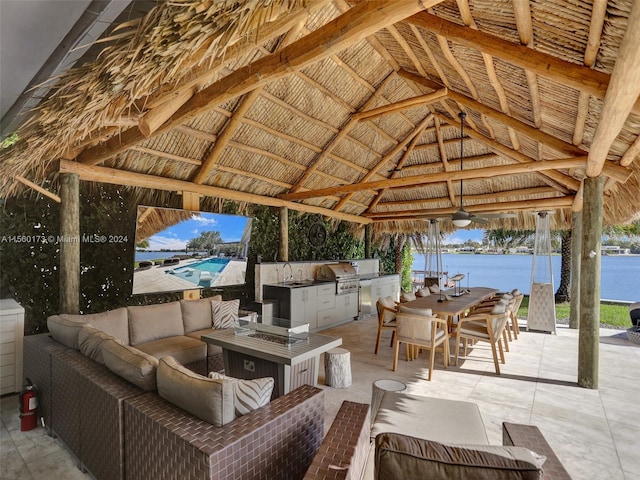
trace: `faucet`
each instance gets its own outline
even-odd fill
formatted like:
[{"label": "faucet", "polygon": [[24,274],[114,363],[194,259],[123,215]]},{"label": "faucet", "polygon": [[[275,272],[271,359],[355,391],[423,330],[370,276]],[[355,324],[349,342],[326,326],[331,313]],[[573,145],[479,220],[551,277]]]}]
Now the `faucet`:
[{"label": "faucet", "polygon": [[290,279],[294,278],[293,277],[292,267],[288,261],[283,267],[283,276],[282,283],[284,283],[287,281],[287,277],[285,275],[285,271],[287,266],[289,266],[290,273],[289,278]]},{"label": "faucet", "polygon": [[302,269],[298,269],[299,279],[300,282],[302,282]]}]

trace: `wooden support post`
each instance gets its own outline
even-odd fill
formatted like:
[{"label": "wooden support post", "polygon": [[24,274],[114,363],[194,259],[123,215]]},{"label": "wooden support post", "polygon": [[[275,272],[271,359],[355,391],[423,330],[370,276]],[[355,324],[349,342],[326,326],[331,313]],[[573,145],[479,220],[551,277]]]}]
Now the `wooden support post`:
[{"label": "wooden support post", "polygon": [[289,239],[288,224],[288,207],[280,207],[279,214],[280,239],[278,256],[280,261],[285,262],[289,261],[288,250]]},{"label": "wooden support post", "polygon": [[60,270],[59,293],[59,313],[78,314],[80,310],[80,239],[79,216],[79,176],[75,174],[60,174],[60,196],[61,200],[60,217]]},{"label": "wooden support post", "polygon": [[572,214],[572,220],[571,225],[572,231],[571,248],[572,252],[571,283],[570,298],[571,296],[570,309],[570,328],[575,329],[579,328],[580,318],[580,279],[581,261],[582,239],[582,211],[574,211]]},{"label": "wooden support post", "polygon": [[[200,194],[188,191],[183,191],[182,193],[183,207],[185,210],[196,211],[200,211]],[[201,295],[201,289],[192,289],[188,290],[183,290],[183,298],[186,300],[193,300],[200,299]]]},{"label": "wooden support post", "polygon": [[601,259],[601,248],[604,176],[587,178],[584,182],[583,235],[581,257],[580,288],[580,324],[578,358],[578,385],[588,388],[598,389],[599,344]]},{"label": "wooden support post", "polygon": [[364,234],[365,238],[364,237],[365,249],[365,258],[367,259],[371,259],[372,257],[372,228],[371,224],[366,224],[364,228],[365,232]]}]

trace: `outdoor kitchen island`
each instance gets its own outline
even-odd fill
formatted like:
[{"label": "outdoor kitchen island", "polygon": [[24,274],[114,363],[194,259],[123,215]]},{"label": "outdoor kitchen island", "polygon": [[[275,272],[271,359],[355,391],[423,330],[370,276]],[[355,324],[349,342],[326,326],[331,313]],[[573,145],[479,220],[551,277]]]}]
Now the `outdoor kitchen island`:
[{"label": "outdoor kitchen island", "polygon": [[222,347],[224,358],[225,374],[237,378],[252,379],[270,376],[274,378],[275,382],[272,399],[285,394],[304,384],[316,386],[318,381],[319,361],[320,354],[342,345],[342,338],[323,335],[308,332],[308,328],[302,325],[300,329],[255,323],[239,328],[222,329],[201,337],[202,341]]}]

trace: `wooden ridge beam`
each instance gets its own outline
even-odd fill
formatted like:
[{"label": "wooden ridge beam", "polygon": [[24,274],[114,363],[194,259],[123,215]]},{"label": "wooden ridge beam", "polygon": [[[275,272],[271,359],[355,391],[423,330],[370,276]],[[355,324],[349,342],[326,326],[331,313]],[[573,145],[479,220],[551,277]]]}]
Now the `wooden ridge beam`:
[{"label": "wooden ridge beam", "polygon": [[387,188],[444,182],[448,180],[459,180],[483,178],[490,178],[503,175],[510,175],[559,169],[576,168],[585,168],[587,156],[571,158],[536,161],[480,168],[420,175],[338,186],[322,189],[280,195],[279,198],[289,200],[300,200],[331,195],[337,195],[369,190],[374,191]]},{"label": "wooden ridge beam", "polygon": [[[528,47],[510,42],[490,34],[468,28],[427,13],[421,12],[406,19],[406,21],[462,45],[494,56],[563,85],[587,92],[601,99],[605,96],[610,79],[609,75],[553,56]],[[640,102],[635,98],[632,103],[634,113],[640,113]]]},{"label": "wooden ridge beam", "polygon": [[276,207],[286,207],[298,211],[317,214],[351,222],[362,224],[370,224],[371,220],[360,216],[334,211],[330,209],[292,202],[273,197],[263,196],[246,192],[205,185],[197,184],[188,181],[126,171],[99,166],[92,166],[60,159],[59,173],[74,173],[84,180],[119,185],[168,191],[184,191],[196,193],[206,196],[215,197],[236,201]]},{"label": "wooden ridge beam", "polygon": [[[382,0],[374,2],[362,2],[308,35],[286,46],[277,52],[259,59],[237,70],[195,94],[168,120],[148,137],[150,138],[198,116],[225,102],[291,74],[343,50],[352,44],[363,39],[388,25],[398,22],[422,10],[440,3],[442,0]],[[90,165],[94,165],[122,152],[147,138],[135,127],[123,132],[119,135],[84,151],[78,157],[78,161]]]}]

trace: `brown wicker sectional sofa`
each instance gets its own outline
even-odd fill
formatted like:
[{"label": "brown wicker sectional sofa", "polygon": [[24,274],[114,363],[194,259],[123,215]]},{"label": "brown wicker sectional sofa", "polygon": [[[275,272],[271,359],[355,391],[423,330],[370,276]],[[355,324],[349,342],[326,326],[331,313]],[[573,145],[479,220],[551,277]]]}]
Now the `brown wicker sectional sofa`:
[{"label": "brown wicker sectional sofa", "polygon": [[[301,479],[323,439],[324,399],[320,389],[306,385],[220,427],[216,427],[167,401],[154,391],[146,391],[112,372],[109,368],[72,347],[59,342],[50,333],[24,337],[25,375],[36,384],[40,403],[40,413],[49,432],[61,440],[78,461],[78,466],[99,480],[142,479],[222,479],[231,478],[254,479]],[[203,375],[211,364],[218,370],[216,358],[212,363],[204,356],[190,365]],[[203,343],[203,352],[208,351]]]}]

